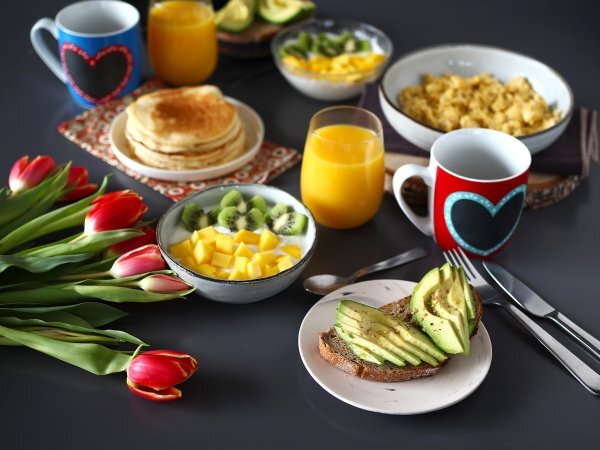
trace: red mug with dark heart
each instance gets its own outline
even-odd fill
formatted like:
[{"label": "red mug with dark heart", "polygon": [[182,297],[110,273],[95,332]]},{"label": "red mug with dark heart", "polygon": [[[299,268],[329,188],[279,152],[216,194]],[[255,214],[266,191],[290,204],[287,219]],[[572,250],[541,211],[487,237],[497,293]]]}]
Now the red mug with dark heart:
[{"label": "red mug with dark heart", "polygon": [[[125,95],[137,87],[140,81],[142,45],[139,23],[139,13],[135,7],[127,3],[114,0],[93,0],[74,3],[60,10],[55,19],[43,18],[37,21],[31,30],[30,37],[35,50],[56,76],[67,85],[72,96],[79,105],[88,108],[94,107]],[[58,42],[60,61],[54,55],[43,40],[42,30],[49,31]]]},{"label": "red mug with dark heart", "polygon": [[[402,210],[415,226],[424,233],[434,237],[438,245],[444,250],[459,246],[472,255],[486,257],[502,249],[506,244],[517,226],[524,205],[531,155],[526,146],[516,138],[502,132],[485,129],[461,129],[444,134],[433,143],[429,167],[410,164],[401,166],[393,176],[393,192]],[[402,186],[406,179],[420,176],[429,188],[429,215],[424,217],[415,214],[401,195]]]}]

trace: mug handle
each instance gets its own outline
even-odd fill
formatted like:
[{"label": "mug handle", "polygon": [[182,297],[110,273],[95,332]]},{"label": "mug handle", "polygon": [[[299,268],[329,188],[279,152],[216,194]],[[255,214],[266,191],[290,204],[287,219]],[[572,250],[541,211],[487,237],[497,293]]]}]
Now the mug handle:
[{"label": "mug handle", "polygon": [[425,217],[415,214],[401,194],[401,190],[402,186],[407,179],[416,176],[422,178],[425,183],[429,188],[433,188],[434,180],[428,167],[414,164],[406,164],[397,169],[394,175],[392,184],[393,192],[398,203],[404,213],[408,218],[420,231],[429,236],[433,236],[433,229],[431,217],[431,213]]},{"label": "mug handle", "polygon": [[58,41],[58,30],[53,20],[46,18],[42,18],[35,23],[30,32],[30,38],[33,46],[38,55],[51,70],[63,83],[67,82],[66,76],[59,60],[52,52],[42,37],[42,31],[45,30],[51,33],[54,38]]}]

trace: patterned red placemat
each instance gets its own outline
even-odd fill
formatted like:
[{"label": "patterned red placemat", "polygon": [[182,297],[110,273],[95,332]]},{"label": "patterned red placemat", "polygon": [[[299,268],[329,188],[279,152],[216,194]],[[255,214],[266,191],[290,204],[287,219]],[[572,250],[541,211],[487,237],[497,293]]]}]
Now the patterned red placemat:
[{"label": "patterned red placemat", "polygon": [[74,118],[59,125],[57,130],[68,139],[77,144],[90,153],[135,179],[149,186],[163,195],[176,202],[185,198],[191,194],[217,184],[232,183],[266,183],[290,168],[301,160],[301,156],[296,150],[265,141],[254,159],[242,168],[226,176],[204,181],[194,182],[172,182],[153,179],[142,175],[127,168],[113,155],[110,144],[109,132],[112,121],[133,100],[141,95],[165,87],[159,80],[150,80],[126,97],[85,112]]}]

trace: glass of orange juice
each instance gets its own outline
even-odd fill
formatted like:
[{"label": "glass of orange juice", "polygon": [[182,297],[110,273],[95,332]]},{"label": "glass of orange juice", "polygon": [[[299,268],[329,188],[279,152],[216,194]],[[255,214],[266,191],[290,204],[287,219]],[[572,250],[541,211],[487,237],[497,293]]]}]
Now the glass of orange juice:
[{"label": "glass of orange juice", "polygon": [[354,228],[367,222],[375,215],[380,206],[383,197],[385,176],[383,134],[381,122],[375,115],[361,108],[348,106],[338,106],[323,109],[312,117],[304,151],[301,173],[301,193],[303,201],[313,214],[317,222],[327,227],[341,229]]},{"label": "glass of orange juice", "polygon": [[217,63],[217,44],[215,18],[211,0],[151,0],[148,18],[148,49],[153,68],[157,76],[169,84],[178,86],[199,84],[208,78],[213,72]]}]

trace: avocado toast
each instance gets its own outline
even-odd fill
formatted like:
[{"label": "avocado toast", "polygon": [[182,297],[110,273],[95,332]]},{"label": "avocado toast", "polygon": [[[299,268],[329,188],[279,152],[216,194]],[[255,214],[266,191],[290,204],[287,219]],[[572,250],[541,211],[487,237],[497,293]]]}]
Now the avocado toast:
[{"label": "avocado toast", "polygon": [[[413,294],[376,309],[345,299],[338,306],[335,327],[319,334],[319,351],[322,358],[345,372],[371,381],[396,382],[433,375],[448,361],[450,353],[470,354],[469,338],[477,333],[477,326],[481,318],[483,309],[480,294],[468,284],[462,284],[461,268],[445,267],[432,269],[415,288]],[[450,330],[447,335],[439,335],[440,327],[433,329],[429,324],[436,324],[435,320],[426,323],[421,319],[441,308],[441,302],[446,309],[440,315]],[[468,292],[463,297],[466,302],[454,304],[455,300],[451,298],[452,284],[446,276],[450,276]],[[417,322],[417,316],[422,320]]]}]

